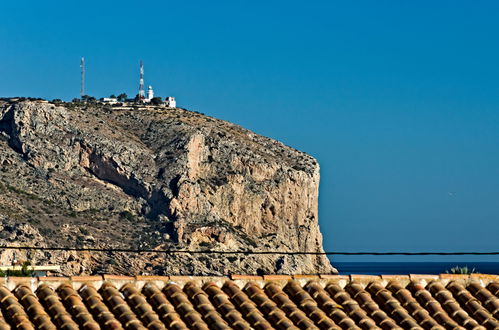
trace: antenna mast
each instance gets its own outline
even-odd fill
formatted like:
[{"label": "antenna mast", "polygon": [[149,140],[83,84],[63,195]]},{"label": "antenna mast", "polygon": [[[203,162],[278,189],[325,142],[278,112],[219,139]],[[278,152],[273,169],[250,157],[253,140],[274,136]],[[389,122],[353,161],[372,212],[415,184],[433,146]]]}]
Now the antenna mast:
[{"label": "antenna mast", "polygon": [[85,66],[84,57],[82,57],[81,60],[81,65],[80,63],[81,71],[81,82],[80,95],[80,99],[82,99],[85,94],[84,88],[85,78]]},{"label": "antenna mast", "polygon": [[144,82],[144,71],[143,62],[144,61],[140,60],[140,76],[139,91],[138,96],[139,94],[139,99],[141,100],[145,99]]}]

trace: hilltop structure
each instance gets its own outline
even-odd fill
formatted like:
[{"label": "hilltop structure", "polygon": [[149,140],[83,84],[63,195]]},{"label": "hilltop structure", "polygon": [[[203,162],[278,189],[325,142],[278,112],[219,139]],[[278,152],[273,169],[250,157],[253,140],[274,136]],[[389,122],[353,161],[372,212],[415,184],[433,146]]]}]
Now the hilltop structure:
[{"label": "hilltop structure", "polygon": [[[140,60],[139,69],[139,86],[138,93],[136,98],[126,100],[125,103],[150,103],[154,98],[154,91],[151,85],[148,86],[147,95],[144,89],[144,64],[142,60]],[[80,100],[85,97],[84,92],[84,88],[85,64],[83,56],[80,63],[81,73]],[[163,103],[166,107],[171,108],[176,108],[176,102],[175,97],[169,96],[165,98]],[[101,98],[100,102],[111,104],[124,103],[119,101],[116,97],[111,97],[107,98]]]},{"label": "hilltop structure", "polygon": [[165,106],[171,108],[176,108],[176,101],[174,97],[173,97],[170,96],[165,98]]},{"label": "hilltop structure", "polygon": [[150,102],[153,98],[154,96],[154,92],[152,86],[149,85],[148,89],[147,98],[145,100],[146,102]]}]

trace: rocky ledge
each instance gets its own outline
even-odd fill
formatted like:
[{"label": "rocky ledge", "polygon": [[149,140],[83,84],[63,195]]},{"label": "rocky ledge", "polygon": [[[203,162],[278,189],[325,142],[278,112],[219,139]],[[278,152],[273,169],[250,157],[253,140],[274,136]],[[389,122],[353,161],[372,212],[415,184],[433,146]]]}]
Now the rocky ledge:
[{"label": "rocky ledge", "polygon": [[[0,108],[0,244],[48,247],[57,246],[162,250],[167,249],[233,251],[323,251],[318,222],[318,203],[319,165],[314,158],[274,140],[261,136],[234,124],[182,109],[145,109],[117,110],[101,104],[52,103],[36,101],[2,100]],[[321,255],[225,255],[144,253],[4,250],[0,254],[0,264],[9,264],[16,253],[16,258],[36,264],[59,264],[64,275],[106,273],[131,274],[176,274],[219,275],[233,273],[278,273],[289,274],[334,272],[327,258]]]}]

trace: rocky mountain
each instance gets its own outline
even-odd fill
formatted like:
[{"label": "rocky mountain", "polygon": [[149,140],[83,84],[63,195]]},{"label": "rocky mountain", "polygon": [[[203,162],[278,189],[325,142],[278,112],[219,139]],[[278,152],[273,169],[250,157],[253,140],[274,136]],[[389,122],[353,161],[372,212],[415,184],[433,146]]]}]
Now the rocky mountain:
[{"label": "rocky mountain", "polygon": [[[163,250],[167,249],[233,251],[322,251],[322,238],[318,224],[318,204],[319,164],[311,156],[230,123],[183,109],[110,107],[102,104],[51,103],[44,101],[2,99],[0,106],[0,244],[48,247],[84,247]],[[13,257],[36,264],[59,264],[66,275],[101,273],[142,274],[315,273],[328,273],[334,271],[326,257],[311,255],[262,255],[172,254],[158,253],[1,250],[0,264],[9,264]]]}]

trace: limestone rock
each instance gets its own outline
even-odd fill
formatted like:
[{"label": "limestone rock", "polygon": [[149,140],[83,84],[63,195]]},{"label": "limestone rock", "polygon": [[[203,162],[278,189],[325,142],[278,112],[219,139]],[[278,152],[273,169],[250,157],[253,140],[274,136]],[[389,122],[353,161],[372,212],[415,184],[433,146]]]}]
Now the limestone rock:
[{"label": "limestone rock", "polygon": [[[20,234],[2,235],[0,243],[21,242],[52,246],[152,249],[160,250],[174,249],[230,251],[307,251],[322,252],[322,238],[318,225],[318,204],[319,166],[316,160],[308,155],[233,124],[183,109],[151,109],[117,110],[98,104],[77,105],[69,103],[61,105],[31,101],[5,101],[0,101],[0,218],[2,226],[14,226]],[[224,255],[144,253],[84,253],[51,251],[49,256],[41,251],[23,255],[37,263],[59,263],[67,275],[106,272],[130,274],[324,273],[334,272],[326,257],[309,255]]]}]

